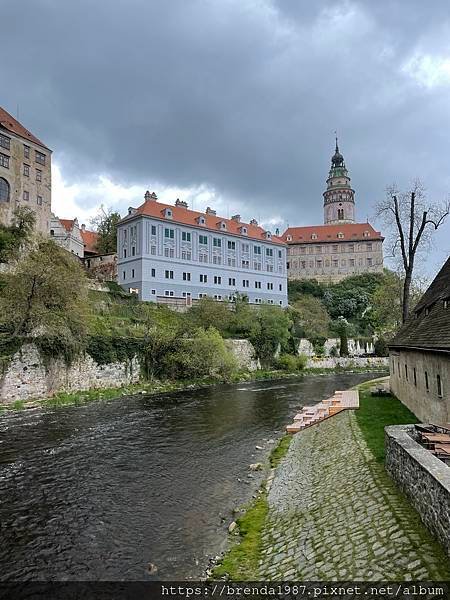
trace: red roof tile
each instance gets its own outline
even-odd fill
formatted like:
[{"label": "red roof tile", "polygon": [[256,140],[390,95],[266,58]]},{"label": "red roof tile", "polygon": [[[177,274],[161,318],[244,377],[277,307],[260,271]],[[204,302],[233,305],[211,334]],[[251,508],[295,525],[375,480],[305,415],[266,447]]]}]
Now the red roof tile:
[{"label": "red roof tile", "polygon": [[93,253],[97,253],[96,247],[98,238],[98,233],[93,231],[85,230],[81,229],[80,231],[84,244],[84,250]]},{"label": "red roof tile", "polygon": [[[368,223],[353,223],[349,224],[327,225],[299,227],[290,227],[283,233],[282,238],[287,244],[310,243],[335,243],[341,241],[352,241],[383,240],[381,232],[375,231],[373,227]],[[342,233],[344,237],[338,237],[338,233]],[[363,235],[367,231],[369,235]],[[288,235],[292,238],[288,241]]]},{"label": "red roof tile", "polygon": [[48,150],[50,149],[46,146],[36,137],[20,123],[5,110],[0,107],[0,126],[12,133],[43,147]]},{"label": "red roof tile", "polygon": [[[147,200],[141,206],[136,209],[136,213],[164,220],[168,222],[173,222],[194,227],[235,235],[243,235],[240,231],[240,227],[247,227],[247,233],[245,237],[258,240],[270,242],[283,245],[284,241],[278,236],[272,235],[270,239],[266,239],[265,234],[265,230],[260,226],[237,221],[210,214],[194,211],[184,207],[165,204],[154,200]],[[171,209],[172,213],[172,218],[168,218],[164,214],[165,209]],[[199,217],[205,217],[205,224],[201,226],[198,222]],[[223,221],[226,225],[226,230],[220,229],[220,225]],[[131,218],[132,215],[124,218],[125,219]]]},{"label": "red roof tile", "polygon": [[72,231],[75,219],[62,219],[60,218],[59,220],[62,225],[68,232]]}]

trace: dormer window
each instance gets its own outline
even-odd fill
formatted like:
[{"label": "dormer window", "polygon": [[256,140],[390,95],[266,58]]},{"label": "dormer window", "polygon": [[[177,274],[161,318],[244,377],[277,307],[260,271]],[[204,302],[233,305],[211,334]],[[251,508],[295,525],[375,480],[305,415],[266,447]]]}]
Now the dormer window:
[{"label": "dormer window", "polygon": [[272,235],[270,231],[266,231],[265,234],[265,238],[269,240],[272,238]]},{"label": "dormer window", "polygon": [[366,237],[370,237],[370,232],[367,230],[363,232],[363,236]]},{"label": "dormer window", "polygon": [[168,208],[167,208],[165,209],[164,210],[164,216],[167,218],[172,218],[173,216],[173,214],[172,209]]},{"label": "dormer window", "polygon": [[206,220],[204,216],[202,215],[197,218],[197,223],[200,225],[204,225],[206,224]]},{"label": "dormer window", "polygon": [[311,239],[314,240],[316,240],[318,236],[317,235],[316,233],[312,233],[311,235]]},{"label": "dormer window", "polygon": [[247,227],[243,226],[241,227],[240,228],[240,233],[243,235],[247,235],[248,231],[247,232]]},{"label": "dormer window", "polygon": [[218,223],[218,227],[222,230],[225,231],[227,228],[226,222],[225,221],[221,221]]},{"label": "dormer window", "polygon": [[342,239],[344,238],[344,234],[341,232],[340,231],[337,235],[337,238]]},{"label": "dormer window", "polygon": [[288,240],[286,241],[292,241],[292,236],[291,235],[287,235],[286,239]]}]

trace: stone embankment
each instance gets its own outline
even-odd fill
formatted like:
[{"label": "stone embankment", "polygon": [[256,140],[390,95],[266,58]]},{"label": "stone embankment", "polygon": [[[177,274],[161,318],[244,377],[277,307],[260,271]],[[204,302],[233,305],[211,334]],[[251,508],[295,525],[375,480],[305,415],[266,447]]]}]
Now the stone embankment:
[{"label": "stone embankment", "polygon": [[335,357],[313,358],[309,358],[306,365],[307,368],[327,369],[344,368],[348,369],[355,368],[380,369],[389,369],[389,357],[355,357]]},{"label": "stone embankment", "polygon": [[[54,395],[59,392],[78,392],[94,389],[116,388],[138,383],[140,378],[140,364],[137,357],[125,362],[117,362],[105,364],[98,364],[87,354],[78,357],[69,366],[61,359],[55,358],[44,360],[35,345],[30,343],[23,346],[12,358],[0,380],[0,403],[9,404],[18,401],[26,401],[32,399],[43,399]],[[247,340],[226,340],[227,346],[234,356],[240,369],[252,371],[261,367],[254,357],[255,353],[252,344]]]},{"label": "stone embankment", "polygon": [[446,580],[449,574],[448,562],[443,549],[434,542],[403,495],[398,491],[380,463],[376,462],[364,439],[353,412],[346,411],[309,428],[294,436],[287,455],[275,472],[268,495],[269,512],[262,536],[263,543],[262,554],[256,579],[265,580],[363,580],[367,581]]}]

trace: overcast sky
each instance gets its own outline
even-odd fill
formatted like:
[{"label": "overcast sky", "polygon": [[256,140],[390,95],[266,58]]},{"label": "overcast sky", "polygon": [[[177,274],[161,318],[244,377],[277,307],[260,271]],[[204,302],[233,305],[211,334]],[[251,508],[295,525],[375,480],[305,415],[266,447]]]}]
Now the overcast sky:
[{"label": "overcast sky", "polygon": [[[322,197],[337,129],[341,146],[356,194],[357,220],[372,219],[375,201],[384,196],[386,186],[394,182],[405,190],[414,178],[421,177],[431,199],[444,200],[450,194],[450,7],[447,0],[376,0],[345,1],[305,0],[5,0],[0,0],[3,58],[0,67],[0,105],[17,117],[53,150],[53,207],[58,216],[88,221],[101,203],[124,213],[128,206],[142,203],[145,190],[155,191],[161,200],[171,202],[179,197],[200,210],[209,205],[225,216],[239,212],[245,220],[255,217],[274,231],[276,227],[322,223]],[[436,238],[436,247],[429,258],[428,271],[433,274],[449,254],[450,220]]]}]

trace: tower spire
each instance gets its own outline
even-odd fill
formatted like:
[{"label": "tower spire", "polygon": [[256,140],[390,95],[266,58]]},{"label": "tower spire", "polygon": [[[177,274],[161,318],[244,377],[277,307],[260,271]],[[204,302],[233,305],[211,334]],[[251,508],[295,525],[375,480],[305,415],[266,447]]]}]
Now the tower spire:
[{"label": "tower spire", "polygon": [[339,151],[337,131],[335,131],[335,152],[331,160],[331,166],[327,181],[327,188],[323,195],[324,199],[324,224],[349,223],[354,222],[354,191],[351,187],[350,180],[343,156]]}]

